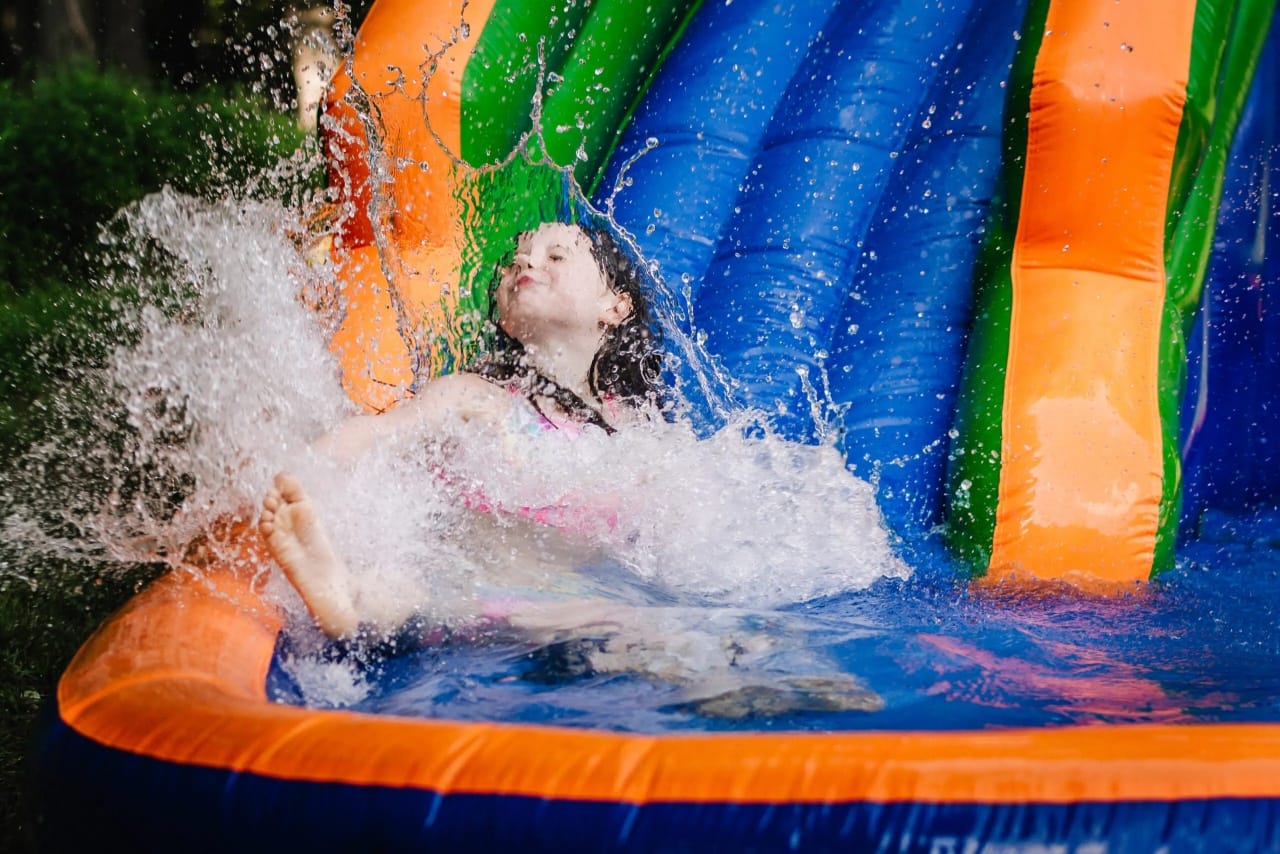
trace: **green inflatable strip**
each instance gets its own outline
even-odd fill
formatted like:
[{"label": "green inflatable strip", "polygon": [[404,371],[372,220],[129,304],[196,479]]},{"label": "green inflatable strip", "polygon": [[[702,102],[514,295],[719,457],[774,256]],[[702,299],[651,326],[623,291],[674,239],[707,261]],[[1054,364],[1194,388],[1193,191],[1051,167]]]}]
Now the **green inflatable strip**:
[{"label": "green inflatable strip", "polygon": [[[1274,9],[1275,0],[1199,0],[1196,10],[1187,96],[1171,178],[1166,233],[1167,294],[1163,319],[1158,387],[1163,437],[1163,488],[1152,575],[1172,567],[1180,498],[1179,414],[1185,385],[1185,332],[1200,298],[1229,149]],[[989,560],[998,502],[1003,391],[1012,303],[1011,262],[1024,164],[1031,75],[1043,32],[1048,0],[1030,6],[1011,81],[1002,188],[994,202],[981,257],[975,271],[975,326],[957,408],[957,437],[948,478],[950,543],[976,574],[984,572]]]},{"label": "green inflatable strip", "polygon": [[[1216,109],[1216,78],[1224,57],[1233,15],[1234,1],[1198,0],[1194,22],[1186,96],[1172,168],[1166,216],[1165,243],[1166,271],[1175,236],[1174,226],[1185,207],[1210,137]],[[1185,314],[1179,307],[1178,288],[1172,277],[1166,273],[1166,295],[1162,317],[1157,390],[1162,436],[1162,489],[1151,575],[1157,575],[1172,567],[1180,507],[1181,455],[1178,443],[1180,408],[1185,382]]]},{"label": "green inflatable strip", "polygon": [[1010,338],[1009,328],[1012,311],[1011,261],[1017,230],[1025,163],[1033,70],[1043,37],[1050,0],[1034,0],[1029,4],[1010,78],[1002,161],[1005,166],[992,204],[982,248],[974,272],[974,314],[965,371],[960,384],[955,425],[957,438],[952,445],[948,474],[947,507],[949,544],[975,576],[985,573],[991,553],[998,501],[1004,385]]},{"label": "green inflatable strip", "polygon": [[1152,575],[1172,569],[1181,507],[1181,478],[1180,417],[1186,382],[1186,339],[1203,291],[1230,148],[1275,8],[1275,0],[1199,0],[1196,10],[1186,101],[1174,160],[1166,225],[1166,299],[1161,340],[1158,395],[1164,440],[1163,490]]},{"label": "green inflatable strip", "polygon": [[549,90],[544,106],[543,127],[546,152],[556,165],[572,166],[579,184],[589,192],[597,183],[600,171],[637,99],[646,91],[659,58],[666,54],[670,41],[680,36],[688,19],[700,3],[695,0],[647,0],[598,0],[561,71],[563,81]]},{"label": "green inflatable strip", "polygon": [[593,185],[625,121],[658,65],[702,0],[654,0],[642,4],[628,0],[598,0],[594,3],[499,0],[487,20],[464,76],[462,114],[462,158],[474,168],[504,162],[523,134],[530,130],[540,74],[544,74],[541,112],[545,149],[529,152],[535,161],[545,152],[556,165],[572,167],[583,188]]},{"label": "green inflatable strip", "polygon": [[1171,176],[1166,225],[1166,259],[1173,239],[1173,228],[1185,206],[1196,175],[1199,158],[1187,156],[1188,152],[1202,153],[1207,145],[1217,105],[1217,78],[1225,53],[1235,5],[1233,0],[1198,0],[1194,25],[1186,97]]},{"label": "green inflatable strip", "polygon": [[1207,267],[1230,149],[1276,6],[1275,0],[1198,0],[1195,38],[1214,40],[1202,51],[1194,41],[1188,88],[1188,105],[1179,136],[1171,198],[1179,206],[1170,208],[1167,224],[1166,263],[1170,295],[1189,324],[1199,303]]},{"label": "green inflatable strip", "polygon": [[522,134],[528,131],[540,73],[539,50],[547,73],[558,74],[573,45],[571,34],[579,31],[591,7],[589,3],[529,2],[525,0],[498,0],[492,10],[465,70],[462,94],[462,158],[473,167],[499,163],[510,154]]},{"label": "green inflatable strip", "polygon": [[[494,270],[511,250],[516,233],[561,215],[573,179],[588,190],[594,184],[631,110],[699,2],[667,0],[642,4],[624,0],[600,0],[593,4],[499,0],[482,32],[463,79],[462,158],[473,168],[460,183],[459,195],[468,237],[463,256],[461,312],[463,323],[482,323],[487,315]],[[519,140],[532,129],[535,102],[540,103],[542,139],[531,138],[527,152],[517,151]],[[543,91],[539,99],[538,82],[544,72]]]}]

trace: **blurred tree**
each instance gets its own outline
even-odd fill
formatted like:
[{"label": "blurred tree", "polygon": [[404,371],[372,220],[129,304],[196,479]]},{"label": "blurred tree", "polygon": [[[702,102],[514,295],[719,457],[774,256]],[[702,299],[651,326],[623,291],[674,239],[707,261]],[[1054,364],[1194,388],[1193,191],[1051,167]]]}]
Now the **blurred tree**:
[{"label": "blurred tree", "polygon": [[94,62],[138,76],[148,75],[150,69],[144,21],[145,11],[139,0],[15,0],[0,21],[4,31],[3,72],[10,77],[24,68],[42,68],[61,66],[74,62]]},{"label": "blurred tree", "polygon": [[34,4],[35,22],[35,33],[39,38],[35,55],[42,60],[52,63],[65,63],[84,55],[92,55],[95,48],[94,40],[80,3],[76,0],[39,0]]},{"label": "blurred tree", "polygon": [[[150,75],[150,59],[148,55],[143,6],[134,0],[97,0],[96,19],[99,51],[104,64],[135,76],[143,77]],[[72,5],[91,2],[91,0],[44,0],[45,3]]]},{"label": "blurred tree", "polygon": [[273,95],[292,90],[289,54],[301,11],[319,6],[339,7],[356,26],[373,0],[328,3],[303,0],[7,0],[0,10],[0,78],[29,80],[41,72],[75,63],[87,63],[137,76],[159,78],[186,90],[214,83],[245,83]]}]

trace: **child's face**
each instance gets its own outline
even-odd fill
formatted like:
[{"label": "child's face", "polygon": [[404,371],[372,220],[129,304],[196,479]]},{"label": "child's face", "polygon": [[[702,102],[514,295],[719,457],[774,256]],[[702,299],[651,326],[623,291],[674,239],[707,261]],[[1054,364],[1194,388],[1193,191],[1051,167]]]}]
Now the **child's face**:
[{"label": "child's face", "polygon": [[590,240],[577,226],[558,223],[546,223],[520,236],[513,261],[502,273],[496,296],[500,324],[507,334],[524,343],[553,334],[569,333],[598,336],[602,327],[620,322],[630,310],[629,299],[611,290],[593,254]]}]

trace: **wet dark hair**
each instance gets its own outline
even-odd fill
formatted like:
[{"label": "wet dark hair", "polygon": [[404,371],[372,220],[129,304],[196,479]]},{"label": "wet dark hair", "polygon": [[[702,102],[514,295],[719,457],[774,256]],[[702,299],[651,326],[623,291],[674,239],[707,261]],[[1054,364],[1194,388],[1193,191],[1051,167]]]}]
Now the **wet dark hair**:
[{"label": "wet dark hair", "polygon": [[[588,387],[597,398],[608,396],[634,407],[658,404],[662,389],[662,358],[661,341],[653,326],[650,306],[641,276],[633,259],[608,230],[580,223],[574,223],[589,240],[592,254],[608,287],[614,292],[629,296],[632,311],[621,323],[606,328],[601,344],[588,369]],[[598,412],[575,393],[536,371],[528,364],[522,344],[503,331],[496,317],[496,292],[503,271],[510,261],[509,255],[498,268],[490,287],[490,318],[495,328],[494,348],[467,369],[496,382],[519,380],[529,383],[529,399],[537,409],[536,396],[549,397],[570,415],[613,431]]]}]

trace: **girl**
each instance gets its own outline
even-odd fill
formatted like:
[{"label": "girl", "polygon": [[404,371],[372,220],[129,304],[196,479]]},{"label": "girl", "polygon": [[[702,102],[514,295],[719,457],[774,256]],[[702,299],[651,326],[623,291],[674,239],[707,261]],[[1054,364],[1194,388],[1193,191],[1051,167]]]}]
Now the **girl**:
[{"label": "girl", "polygon": [[[660,357],[636,270],[608,233],[576,225],[550,222],[520,236],[512,263],[501,272],[494,299],[500,332],[499,351],[467,372],[434,379],[417,396],[385,414],[351,419],[318,445],[339,458],[356,458],[377,443],[417,431],[438,438],[469,424],[501,443],[512,433],[557,433],[566,437],[592,430],[614,433],[643,423],[664,424],[658,413]],[[574,531],[613,523],[609,506],[597,496],[591,501],[564,501],[549,507],[515,509],[533,525],[530,536],[512,535],[519,526],[506,517],[502,531],[473,529],[464,536],[472,551],[493,548],[499,597],[514,587],[522,596],[489,602],[484,614],[543,641],[546,656],[568,648],[565,660],[551,662],[558,678],[584,673],[627,672],[682,686],[682,703],[699,714],[734,718],[804,711],[869,711],[881,708],[882,700],[847,674],[752,676],[752,663],[769,654],[774,641],[757,630],[741,630],[740,613],[723,609],[710,616],[680,608],[637,607],[595,595],[539,596],[590,558],[545,553],[548,543],[571,541]],[[352,637],[363,622],[380,632],[394,631],[425,604],[417,590],[398,595],[366,583],[348,570],[319,524],[310,500],[293,477],[281,473],[265,499],[259,527],[273,554],[321,627],[331,638]],[[473,525],[506,511],[480,493],[463,491],[462,498],[473,510]],[[707,632],[719,620],[730,624]]]},{"label": "girl", "polygon": [[[315,445],[337,459],[356,459],[376,444],[411,434],[439,436],[466,424],[496,433],[557,431],[570,436],[589,429],[612,433],[640,422],[657,422],[661,358],[638,275],[632,263],[608,232],[578,225],[548,222],[520,236],[513,259],[500,273],[493,302],[498,317],[499,343],[496,353],[466,372],[434,379],[414,397],[385,414],[352,418]],[[272,553],[322,629],[335,639],[352,635],[363,620],[389,630],[414,612],[413,602],[387,603],[373,591],[363,590],[319,525],[313,505],[295,478],[281,473],[264,500],[259,527]],[[544,526],[563,523],[567,507],[521,508],[517,512]],[[473,509],[494,511],[483,495],[463,495]]]}]

